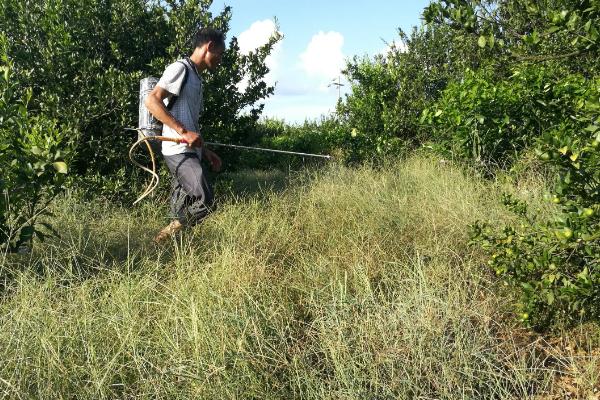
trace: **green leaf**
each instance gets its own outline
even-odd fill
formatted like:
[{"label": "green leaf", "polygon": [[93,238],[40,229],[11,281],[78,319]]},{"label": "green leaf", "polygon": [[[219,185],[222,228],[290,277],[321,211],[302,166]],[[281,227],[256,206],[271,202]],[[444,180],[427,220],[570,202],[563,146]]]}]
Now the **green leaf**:
[{"label": "green leaf", "polygon": [[561,154],[566,155],[566,153],[567,153],[569,149],[568,150],[568,146],[565,146],[563,147],[558,150]]},{"label": "green leaf", "polygon": [[487,41],[485,36],[480,36],[478,40],[478,43],[479,47],[484,48],[486,45],[486,41]]},{"label": "green leaf", "polygon": [[66,174],[68,172],[68,168],[66,163],[61,161],[57,162],[54,162],[53,165],[57,172],[62,174]]},{"label": "green leaf", "polygon": [[40,155],[42,154],[42,150],[36,146],[34,146],[29,150],[35,155]]},{"label": "green leaf", "polygon": [[553,292],[549,291],[548,291],[546,295],[548,305],[552,305],[553,304],[555,299],[554,294]]},{"label": "green leaf", "polygon": [[42,232],[38,230],[35,230],[34,232],[36,237],[42,242],[44,242],[46,235]]},{"label": "green leaf", "polygon": [[35,232],[34,227],[29,225],[22,228],[20,232],[20,239],[24,242],[28,240],[33,236],[34,232]]}]

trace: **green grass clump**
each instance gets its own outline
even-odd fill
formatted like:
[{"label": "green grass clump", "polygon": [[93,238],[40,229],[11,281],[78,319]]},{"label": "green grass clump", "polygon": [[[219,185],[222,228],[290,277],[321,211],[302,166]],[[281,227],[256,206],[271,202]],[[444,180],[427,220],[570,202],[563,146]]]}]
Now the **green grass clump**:
[{"label": "green grass clump", "polygon": [[[508,217],[500,206],[497,188],[436,159],[417,157],[377,169],[331,167],[319,172],[295,174],[285,185],[261,185],[270,189],[228,197],[210,219],[158,250],[149,243],[165,221],[166,209],[147,202],[142,209],[124,209],[107,204],[87,204],[67,198],[56,206],[54,223],[63,237],[37,247],[32,255],[3,259],[0,269],[3,279],[0,306],[0,395],[9,398],[304,398],[309,399],[466,398],[530,398],[551,388],[556,374],[534,345],[521,345],[507,315],[510,299],[499,296],[479,251],[468,246],[467,225],[481,218],[501,222]],[[230,177],[229,187],[241,187],[250,180],[248,173]]]}]

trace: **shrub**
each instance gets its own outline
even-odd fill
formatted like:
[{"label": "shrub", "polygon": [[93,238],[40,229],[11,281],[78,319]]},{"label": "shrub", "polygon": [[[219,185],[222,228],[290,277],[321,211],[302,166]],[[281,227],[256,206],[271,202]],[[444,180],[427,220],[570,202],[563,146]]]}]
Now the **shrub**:
[{"label": "shrub", "polygon": [[47,215],[47,206],[60,189],[68,169],[68,163],[72,155],[73,131],[67,126],[61,125],[54,119],[32,114],[29,109],[32,92],[31,87],[21,94],[12,72],[12,65],[6,53],[6,38],[2,35],[0,39],[0,123],[0,169],[2,173],[0,180],[0,249],[12,251],[31,241],[34,236],[43,239],[46,234],[53,231],[50,225],[40,221],[40,217]]},{"label": "shrub", "polygon": [[[276,119],[267,119],[260,121],[252,131],[246,137],[244,144],[271,149],[326,155],[335,155],[336,161],[346,162],[352,149],[347,140],[350,136],[335,116],[323,116],[320,120],[306,121],[300,125],[289,125],[285,121]],[[234,168],[278,168],[282,169],[297,168],[322,161],[322,159],[257,151],[245,151],[235,150],[229,158],[235,160]]]},{"label": "shrub", "polygon": [[432,106],[424,110],[421,119],[432,131],[432,139],[439,149],[458,158],[473,161],[478,165],[486,168],[495,167],[509,167],[520,155],[522,151],[530,146],[545,132],[563,121],[577,106],[575,99],[565,96],[560,89],[565,82],[561,77],[560,67],[525,65],[513,69],[511,75],[507,77],[499,76],[491,67],[475,71],[467,70],[463,79],[452,83],[445,89],[440,99]]},{"label": "shrub", "polygon": [[389,154],[396,154],[403,148],[409,148],[419,143],[429,135],[420,122],[419,118],[423,110],[436,100],[449,81],[461,75],[466,67],[476,67],[482,51],[475,45],[456,36],[453,30],[445,26],[431,26],[413,30],[410,36],[400,31],[400,44],[391,46],[386,55],[378,55],[373,58],[355,58],[347,65],[345,73],[351,84],[351,92],[344,101],[338,104],[338,112],[348,132],[353,132],[351,142],[353,146],[352,158],[358,160]]},{"label": "shrub", "polygon": [[532,326],[543,329],[557,323],[571,323],[600,318],[600,228],[600,79],[587,80],[577,75],[564,79],[555,86],[554,91],[560,98],[560,104],[576,103],[577,107],[571,109],[570,118],[548,130],[539,138],[538,152],[542,160],[554,167],[558,173],[557,184],[548,199],[559,206],[560,212],[556,219],[549,222],[539,220],[528,212],[526,204],[508,198],[506,203],[525,219],[526,223],[518,227],[508,226],[499,234],[485,224],[475,224],[473,238],[493,253],[489,263],[498,275],[521,290],[522,300],[519,305],[522,320]]}]

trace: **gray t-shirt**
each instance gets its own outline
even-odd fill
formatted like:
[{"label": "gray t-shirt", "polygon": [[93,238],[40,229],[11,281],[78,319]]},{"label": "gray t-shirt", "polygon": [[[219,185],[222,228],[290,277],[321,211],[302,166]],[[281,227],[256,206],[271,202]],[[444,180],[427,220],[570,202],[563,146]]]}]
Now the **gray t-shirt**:
[{"label": "gray t-shirt", "polygon": [[[194,131],[199,133],[199,116],[203,109],[202,81],[200,77],[196,72],[195,67],[186,60],[181,60],[168,66],[157,84],[156,85],[179,97],[170,111],[173,116],[184,125],[187,130]],[[200,157],[201,151],[189,147],[185,144],[178,144],[171,142],[162,142],[162,153],[167,156],[189,152],[197,152]],[[162,135],[167,137],[180,138],[181,136],[176,131],[164,124],[163,127]],[[182,91],[182,85],[186,68],[187,68],[187,79]],[[165,99],[166,104],[169,99]],[[185,63],[187,67],[182,64]]]}]

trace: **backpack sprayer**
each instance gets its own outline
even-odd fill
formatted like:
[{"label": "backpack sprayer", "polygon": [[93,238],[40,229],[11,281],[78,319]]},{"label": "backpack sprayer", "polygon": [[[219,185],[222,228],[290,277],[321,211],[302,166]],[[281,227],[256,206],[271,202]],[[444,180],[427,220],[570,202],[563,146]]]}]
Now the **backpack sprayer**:
[{"label": "backpack sprayer", "polygon": [[[144,192],[138,198],[133,204],[135,205],[151,193],[159,185],[159,177],[156,171],[156,162],[154,151],[160,150],[158,144],[163,141],[168,141],[178,143],[188,143],[184,138],[173,138],[161,136],[162,130],[162,123],[155,118],[145,106],[145,100],[158,82],[158,79],[154,77],[147,77],[140,80],[138,128],[124,128],[127,130],[138,131],[138,139],[130,148],[129,153],[129,157],[133,164],[151,174],[151,180]],[[327,159],[333,158],[329,155],[325,155],[288,151],[247,146],[217,143],[213,142],[204,142],[204,144],[213,146],[247,150],[259,151]],[[141,164],[134,159],[133,154],[134,150],[142,143],[145,143],[149,152],[151,159],[151,169]],[[172,97],[166,108],[170,110],[178,97]],[[185,84],[187,77],[187,67],[186,65],[186,73],[181,87]]]}]

